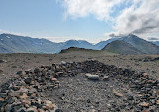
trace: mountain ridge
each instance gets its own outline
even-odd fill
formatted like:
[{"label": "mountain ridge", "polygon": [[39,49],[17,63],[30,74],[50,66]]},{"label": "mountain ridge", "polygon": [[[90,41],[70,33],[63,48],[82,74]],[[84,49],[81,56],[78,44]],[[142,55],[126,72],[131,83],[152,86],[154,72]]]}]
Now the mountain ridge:
[{"label": "mountain ridge", "polygon": [[70,40],[63,42],[58,43],[50,41],[46,39],[33,38],[28,36],[21,36],[10,34],[0,34],[0,53],[43,53],[50,54],[59,53],[62,49],[66,49],[71,47],[75,47],[88,49],[99,50],[103,49],[106,45],[116,40],[122,40],[130,44],[137,49],[142,52],[146,54],[159,54],[159,47],[151,42],[149,42],[134,35],[129,35],[124,37],[116,38],[112,38],[106,41],[102,41],[96,44],[89,43],[88,41],[82,40]]}]

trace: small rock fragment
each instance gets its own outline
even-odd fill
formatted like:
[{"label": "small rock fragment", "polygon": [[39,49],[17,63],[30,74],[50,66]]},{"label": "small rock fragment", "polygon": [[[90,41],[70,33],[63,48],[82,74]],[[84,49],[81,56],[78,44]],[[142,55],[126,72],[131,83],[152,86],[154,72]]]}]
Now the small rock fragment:
[{"label": "small rock fragment", "polygon": [[139,104],[141,105],[140,106],[144,107],[148,107],[149,105],[149,103],[143,102]]},{"label": "small rock fragment", "polygon": [[88,73],[84,75],[86,76],[86,77],[91,80],[99,80],[99,76],[97,75],[93,75]]},{"label": "small rock fragment", "polygon": [[121,97],[123,96],[123,94],[118,92],[117,90],[113,90],[113,92],[116,96]]}]

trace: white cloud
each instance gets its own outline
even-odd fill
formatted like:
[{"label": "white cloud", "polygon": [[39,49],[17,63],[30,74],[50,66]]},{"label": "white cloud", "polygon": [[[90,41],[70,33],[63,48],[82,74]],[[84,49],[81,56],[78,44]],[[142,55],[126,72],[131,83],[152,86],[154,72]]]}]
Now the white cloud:
[{"label": "white cloud", "polygon": [[[64,5],[66,9],[66,15],[75,18],[81,17],[85,17],[91,14],[96,16],[97,19],[106,21],[109,20],[110,20],[115,23],[114,24],[113,29],[114,27],[114,32],[112,32],[113,34],[118,36],[125,35],[130,34],[128,33],[133,33],[140,36],[145,38],[147,36],[157,35],[159,36],[157,32],[159,31],[159,0],[62,0]],[[112,17],[111,14],[114,10],[112,9],[117,6],[123,5],[124,3],[127,4],[132,4],[128,7],[126,7],[121,10],[118,11],[119,16],[115,17]]]},{"label": "white cloud", "polygon": [[98,20],[99,19],[101,20],[106,19],[110,19],[110,16],[109,16],[112,11],[112,8],[116,5],[120,4],[123,0],[63,0],[64,6],[66,9],[67,10],[66,13],[67,16],[71,16],[76,18],[77,17],[84,17],[90,15],[88,14],[92,14],[96,16]]},{"label": "white cloud", "polygon": [[117,19],[116,24],[114,27],[117,32],[115,33],[118,34],[126,34],[133,33],[138,35],[149,34],[157,33],[159,30],[159,14],[158,16],[159,8],[159,0],[135,0],[135,3],[130,7],[125,9]]}]

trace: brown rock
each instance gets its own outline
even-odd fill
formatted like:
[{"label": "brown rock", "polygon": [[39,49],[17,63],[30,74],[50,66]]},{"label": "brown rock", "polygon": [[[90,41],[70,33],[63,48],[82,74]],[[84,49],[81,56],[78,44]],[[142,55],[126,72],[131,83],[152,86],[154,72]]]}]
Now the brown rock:
[{"label": "brown rock", "polygon": [[26,93],[24,93],[18,97],[21,99],[26,99],[28,97]]},{"label": "brown rock", "polygon": [[6,100],[0,97],[0,102],[2,102]]},{"label": "brown rock", "polygon": [[139,104],[141,105],[139,106],[145,107],[149,107],[149,103],[143,102]]},{"label": "brown rock", "polygon": [[31,107],[27,109],[27,112],[38,112],[37,108],[35,107]]},{"label": "brown rock", "polygon": [[149,75],[147,73],[143,73],[142,75],[143,77],[147,77]]},{"label": "brown rock", "polygon": [[117,90],[113,90],[113,92],[116,96],[121,97],[123,96],[123,94],[118,92]]},{"label": "brown rock", "polygon": [[51,81],[59,81],[55,78],[51,78]]},{"label": "brown rock", "polygon": [[159,100],[158,101],[157,99],[156,104],[159,105]]}]

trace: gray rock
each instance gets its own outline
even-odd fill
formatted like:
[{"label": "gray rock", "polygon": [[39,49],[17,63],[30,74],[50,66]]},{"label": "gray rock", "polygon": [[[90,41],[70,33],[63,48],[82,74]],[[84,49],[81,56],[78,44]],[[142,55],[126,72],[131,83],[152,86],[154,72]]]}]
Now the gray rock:
[{"label": "gray rock", "polygon": [[88,73],[84,75],[86,76],[86,77],[91,80],[99,80],[99,76],[97,75],[93,75]]}]

